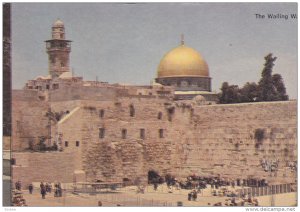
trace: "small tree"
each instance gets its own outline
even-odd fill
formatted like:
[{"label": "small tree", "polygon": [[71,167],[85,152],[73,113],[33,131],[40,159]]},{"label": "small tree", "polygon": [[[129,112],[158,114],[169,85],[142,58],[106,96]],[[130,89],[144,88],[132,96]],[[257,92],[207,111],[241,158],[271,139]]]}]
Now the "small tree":
[{"label": "small tree", "polygon": [[273,84],[272,74],[272,70],[274,65],[274,61],[278,58],[272,56],[272,52],[265,57],[265,61],[264,68],[262,72],[262,77],[259,82],[259,93],[258,97],[259,101],[272,101],[275,99],[276,95],[276,91]]},{"label": "small tree", "polygon": [[288,100],[288,95],[286,95],[286,89],[281,75],[279,74],[275,74],[272,76],[273,84],[274,86],[277,94],[276,96],[276,100],[285,100],[283,101]]},{"label": "small tree", "polygon": [[257,84],[253,82],[251,83],[247,82],[241,90],[242,102],[255,102],[257,100],[258,92],[258,88]]},{"label": "small tree", "polygon": [[221,91],[222,91],[220,95],[219,93],[219,99],[220,103],[226,104],[231,103],[237,103],[241,102],[242,96],[240,92],[240,90],[238,86],[236,85],[229,85],[228,82],[224,82],[222,85]]},{"label": "small tree", "polygon": [[227,91],[229,87],[229,86],[228,82],[223,82],[221,89],[221,93],[219,95],[219,102],[222,103],[226,103],[228,102]]}]

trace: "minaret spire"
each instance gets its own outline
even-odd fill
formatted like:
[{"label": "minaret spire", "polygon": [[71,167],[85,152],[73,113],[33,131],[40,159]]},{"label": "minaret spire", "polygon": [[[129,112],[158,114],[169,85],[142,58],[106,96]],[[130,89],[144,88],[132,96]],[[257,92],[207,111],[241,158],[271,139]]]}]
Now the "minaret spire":
[{"label": "minaret spire", "polygon": [[184,45],[184,34],[181,34],[181,45]]}]

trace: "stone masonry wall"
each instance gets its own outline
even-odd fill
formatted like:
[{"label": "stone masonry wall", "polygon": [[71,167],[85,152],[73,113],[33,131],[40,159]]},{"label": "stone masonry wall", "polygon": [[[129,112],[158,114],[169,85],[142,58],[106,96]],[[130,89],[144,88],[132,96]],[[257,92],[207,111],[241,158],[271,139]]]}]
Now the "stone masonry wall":
[{"label": "stone masonry wall", "polygon": [[[296,172],[291,169],[289,164],[297,161],[297,103],[295,102],[278,102],[247,104],[203,106],[194,108],[194,115],[190,127],[193,128],[194,135],[194,139],[190,139],[186,144],[190,147],[186,147],[184,153],[186,171],[192,171],[195,167],[204,173],[212,175],[219,175],[226,178],[235,178],[246,179],[247,177],[258,178],[264,178],[271,182],[294,182],[296,178]],[[262,165],[262,161],[278,161],[278,166],[274,172],[266,171]],[[260,130],[264,132],[263,138],[258,145],[255,133]],[[178,121],[181,120],[181,116],[177,116]]]},{"label": "stone masonry wall", "polygon": [[73,176],[74,170],[81,169],[75,164],[79,164],[78,162],[79,158],[73,153],[58,152],[44,153],[13,153],[12,157],[15,158],[16,164],[12,166],[12,183],[21,179],[23,186],[28,186],[29,183],[36,182],[69,182],[73,182]]},{"label": "stone masonry wall", "polygon": [[[133,181],[139,178],[146,182],[148,171],[153,170],[162,175],[170,173],[178,177],[184,177],[193,173],[236,179],[257,178],[264,178],[271,182],[295,182],[296,176],[290,165],[297,160],[297,119],[296,115],[297,105],[296,101],[227,105],[208,105],[204,106],[182,105],[168,100],[156,98],[135,98],[125,97],[98,101],[88,100],[66,101],[51,101],[51,107],[53,111],[68,110],[70,113],[53,127],[53,133],[63,133],[63,151],[59,157],[64,158],[68,171],[63,174],[67,176],[60,176],[61,181],[71,182],[74,170],[84,170],[88,181],[100,180],[105,181],[122,181],[125,177]],[[261,161],[277,162],[276,172],[265,171]],[[50,156],[56,157],[57,152],[41,154],[37,160],[47,161]],[[16,168],[16,175],[26,177],[28,168]],[[36,166],[28,162],[28,167],[35,166],[29,171],[37,172],[40,166],[46,166],[40,162]],[[49,160],[47,167],[55,167],[57,160]],[[43,104],[38,110],[41,116],[47,108]],[[263,138],[258,141],[257,136],[257,131],[263,131]],[[29,158],[32,153],[18,153]],[[104,129],[104,136],[100,138],[100,129]],[[28,103],[23,103],[24,107],[33,106]],[[144,138],[141,137],[141,129],[144,129]],[[130,108],[134,108],[134,114],[130,114]],[[64,146],[64,141],[68,141],[68,146]],[[21,111],[16,111],[20,115],[22,119]],[[37,181],[29,176],[30,180]],[[77,140],[80,145],[75,145]],[[37,177],[36,172],[33,176]]]},{"label": "stone masonry wall", "polygon": [[48,118],[45,116],[47,111],[48,111],[49,105],[47,102],[38,100],[37,98],[32,98],[32,96],[28,97],[31,99],[25,101],[24,98],[20,100],[14,94],[12,98],[13,99],[12,104],[12,150],[17,151],[21,151],[27,149],[29,146],[29,142],[38,143],[38,136],[48,136],[48,127],[47,129],[48,122]]},{"label": "stone masonry wall", "polygon": [[61,88],[50,92],[51,100],[52,101],[60,101],[81,100],[90,100],[90,99],[98,101],[100,100],[113,99],[116,95],[116,90],[112,88],[91,87],[77,86],[79,87],[73,86],[65,86]]},{"label": "stone masonry wall", "polygon": [[[167,136],[169,127],[166,115],[163,114],[161,120],[158,120],[158,112],[165,113],[164,100],[154,99],[118,98],[113,102],[84,102],[83,110],[84,110],[82,131],[83,149],[83,167],[87,174],[88,179],[92,180],[96,179],[108,181],[122,181],[123,177],[133,180],[140,177],[145,181],[149,168],[165,174],[171,169],[169,165],[171,156],[171,146]],[[99,138],[99,128],[105,129],[105,134],[104,138]],[[164,129],[164,138],[159,138],[159,129]],[[130,105],[134,106],[134,116],[130,117]],[[140,130],[145,129],[145,136],[143,140],[140,136]],[[122,138],[122,130],[126,128],[126,138]],[[113,170],[109,174],[103,170],[105,166],[109,170]],[[105,115],[101,118],[98,113],[103,110]],[[89,161],[97,161],[94,163]]]}]

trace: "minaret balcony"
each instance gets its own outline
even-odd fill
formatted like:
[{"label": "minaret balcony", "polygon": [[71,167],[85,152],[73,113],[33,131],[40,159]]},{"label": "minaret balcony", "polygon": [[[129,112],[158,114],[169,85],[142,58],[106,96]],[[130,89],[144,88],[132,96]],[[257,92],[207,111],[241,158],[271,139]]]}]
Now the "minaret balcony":
[{"label": "minaret balcony", "polygon": [[70,52],[71,51],[71,47],[46,47],[46,48],[48,52],[53,51],[65,51]]}]

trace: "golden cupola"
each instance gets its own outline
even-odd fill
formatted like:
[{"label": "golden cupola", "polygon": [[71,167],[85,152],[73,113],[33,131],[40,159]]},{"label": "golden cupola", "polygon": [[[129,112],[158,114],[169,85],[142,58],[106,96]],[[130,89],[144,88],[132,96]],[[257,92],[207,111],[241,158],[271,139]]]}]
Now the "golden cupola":
[{"label": "golden cupola", "polygon": [[199,52],[192,48],[188,47],[184,44],[183,36],[182,35],[181,45],[173,49],[165,54],[161,60],[158,66],[157,71],[157,78],[155,78],[155,82],[165,86],[173,86],[175,90],[175,99],[191,99],[198,95],[202,95],[206,98],[211,98],[207,96],[209,96],[211,91],[211,78],[209,75],[209,68],[206,62]]},{"label": "golden cupola", "polygon": [[157,78],[168,77],[192,76],[197,77],[209,77],[209,70],[208,66],[206,62],[201,55],[197,51],[192,48],[185,46],[182,41],[182,44],[168,52],[161,60],[158,67],[157,74]]}]

